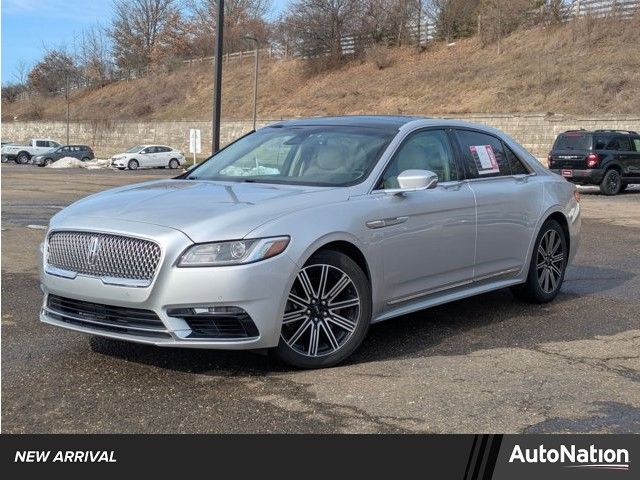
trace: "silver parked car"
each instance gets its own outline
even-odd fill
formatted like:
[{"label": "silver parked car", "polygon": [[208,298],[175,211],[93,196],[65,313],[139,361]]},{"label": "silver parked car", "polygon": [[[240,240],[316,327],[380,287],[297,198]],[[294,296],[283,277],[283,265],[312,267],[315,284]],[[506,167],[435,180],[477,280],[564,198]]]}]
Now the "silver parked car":
[{"label": "silver parked car", "polygon": [[450,120],[367,116],[308,119],[277,123],[242,138],[178,178],[125,186],[93,195],[66,208],[53,217],[43,246],[42,281],[45,296],[40,318],[43,322],[96,335],[161,346],[227,349],[271,349],[281,359],[294,366],[309,368],[333,366],[348,357],[361,343],[370,324],[451,301],[509,286],[517,297],[540,304],[554,299],[562,285],[565,269],[578,248],[580,225],[579,197],[575,186],[543,167],[517,143],[503,133],[488,127]]}]

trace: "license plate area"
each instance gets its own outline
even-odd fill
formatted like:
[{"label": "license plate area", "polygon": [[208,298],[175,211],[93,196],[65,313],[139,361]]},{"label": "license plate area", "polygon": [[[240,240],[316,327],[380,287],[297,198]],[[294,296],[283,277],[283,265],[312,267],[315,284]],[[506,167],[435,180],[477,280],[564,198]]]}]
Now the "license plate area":
[{"label": "license plate area", "polygon": [[573,170],[569,169],[562,169],[561,171],[561,175],[564,177],[570,178],[573,177]]}]

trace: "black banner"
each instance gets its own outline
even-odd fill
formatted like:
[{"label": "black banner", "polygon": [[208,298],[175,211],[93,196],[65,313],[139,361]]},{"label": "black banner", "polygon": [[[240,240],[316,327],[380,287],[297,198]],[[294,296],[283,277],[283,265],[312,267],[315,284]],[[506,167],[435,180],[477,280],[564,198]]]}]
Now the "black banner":
[{"label": "black banner", "polygon": [[291,478],[306,477],[341,478],[354,471],[358,478],[365,476],[400,478],[405,477],[470,480],[507,479],[573,479],[636,478],[632,461],[640,443],[640,437],[632,435],[529,435],[452,435],[356,436],[334,435],[319,436],[161,435],[153,436],[131,435],[2,435],[0,465],[3,472],[19,475],[63,475],[67,478],[111,477],[139,472],[145,476],[172,477],[198,474],[213,478],[221,476],[246,477],[252,475],[270,478]]}]

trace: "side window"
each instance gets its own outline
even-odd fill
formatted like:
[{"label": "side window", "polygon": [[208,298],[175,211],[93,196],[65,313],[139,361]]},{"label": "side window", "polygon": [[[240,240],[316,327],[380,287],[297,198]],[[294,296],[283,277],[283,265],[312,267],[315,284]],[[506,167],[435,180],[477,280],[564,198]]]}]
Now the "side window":
[{"label": "side window", "polygon": [[634,138],[633,141],[633,146],[635,147],[635,151],[638,152],[640,152],[640,138]]},{"label": "side window", "polygon": [[597,150],[603,150],[607,148],[607,146],[611,139],[610,137],[606,136],[599,135],[594,138],[594,149]]},{"label": "side window", "polygon": [[502,142],[497,138],[490,135],[474,131],[464,130],[457,130],[456,132],[461,146],[464,158],[469,170],[469,174],[471,178],[481,178],[511,175],[512,173],[510,165],[503,148]]},{"label": "side window", "polygon": [[516,155],[512,151],[508,146],[504,145],[504,148],[506,155],[511,171],[511,175],[529,174],[530,172]]},{"label": "side window", "polygon": [[377,188],[382,189],[400,188],[397,178],[404,170],[416,169],[432,171],[438,175],[438,182],[445,182],[458,180],[459,176],[453,154],[446,131],[442,130],[425,130],[413,134],[401,145],[388,166]]},{"label": "side window", "polygon": [[609,141],[605,147],[606,150],[616,150],[616,151],[620,149],[620,146],[618,138],[614,137],[609,140]]},{"label": "side window", "polygon": [[37,140],[36,143],[36,147],[49,147],[48,142],[40,140]]},{"label": "side window", "polygon": [[61,145],[56,142],[50,141],[48,142],[48,146],[52,148],[56,148],[60,146]]},{"label": "side window", "polygon": [[618,150],[622,151],[629,152],[634,150],[631,143],[631,138],[627,136],[623,137],[618,137]]}]

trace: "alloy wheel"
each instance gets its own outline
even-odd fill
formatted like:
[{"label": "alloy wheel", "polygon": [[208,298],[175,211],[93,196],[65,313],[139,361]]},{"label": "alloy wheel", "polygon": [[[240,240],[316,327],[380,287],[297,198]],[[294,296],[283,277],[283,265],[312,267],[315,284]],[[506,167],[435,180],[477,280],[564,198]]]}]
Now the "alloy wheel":
[{"label": "alloy wheel", "polygon": [[607,181],[608,181],[608,187],[610,192],[618,192],[620,188],[621,179],[620,175],[616,172],[609,174]]},{"label": "alloy wheel", "polygon": [[289,294],[283,319],[281,336],[290,348],[303,355],[310,357],[319,357],[329,355],[340,349],[351,337],[357,328],[361,313],[361,300],[354,282],[347,273],[334,266],[325,264],[316,264],[304,267],[298,274]]},{"label": "alloy wheel", "polygon": [[545,233],[540,241],[537,252],[536,263],[538,281],[541,289],[546,293],[552,293],[558,288],[563,274],[565,256],[561,237],[556,230],[550,229]]}]

